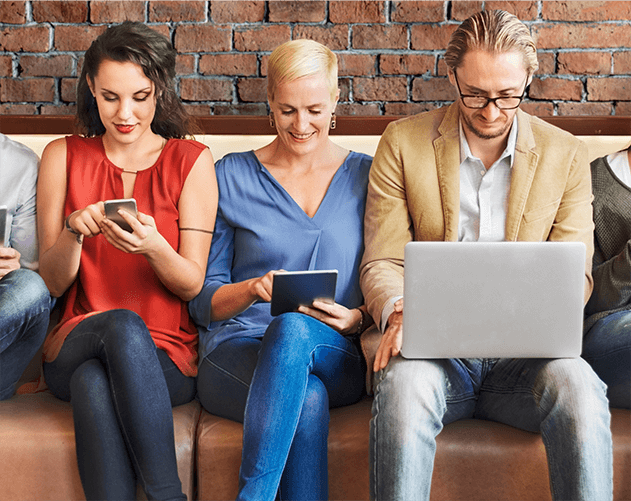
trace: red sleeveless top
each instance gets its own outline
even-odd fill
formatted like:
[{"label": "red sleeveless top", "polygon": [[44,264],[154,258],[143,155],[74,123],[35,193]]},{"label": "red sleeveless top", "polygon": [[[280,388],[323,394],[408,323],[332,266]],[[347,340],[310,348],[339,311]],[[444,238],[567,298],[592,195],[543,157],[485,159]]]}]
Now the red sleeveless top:
[{"label": "red sleeveless top", "polygon": [[[164,286],[143,256],[125,253],[111,246],[102,234],[92,238],[84,238],[78,275],[66,294],[61,320],[44,343],[44,361],[51,361],[55,359],[67,335],[86,316],[113,309],[123,308],[136,312],[145,322],[157,347],[165,351],[185,376],[195,376],[197,372],[197,355],[198,333],[188,313],[187,304]],[[195,162],[206,146],[193,140],[169,139],[153,167],[137,172],[133,193],[139,211],[152,216],[160,233],[176,251],[179,245],[179,221],[178,202],[185,181]],[[67,151],[67,192],[64,216],[98,201],[124,198],[121,169],[110,162],[106,156],[101,137],[87,138],[69,135],[66,139]]]}]

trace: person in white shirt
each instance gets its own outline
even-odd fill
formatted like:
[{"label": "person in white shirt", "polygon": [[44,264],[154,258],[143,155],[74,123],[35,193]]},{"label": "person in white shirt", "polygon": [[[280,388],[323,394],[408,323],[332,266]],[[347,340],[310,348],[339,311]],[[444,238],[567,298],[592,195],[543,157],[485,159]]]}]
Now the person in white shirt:
[{"label": "person in white shirt", "polygon": [[0,134],[0,206],[7,206],[4,241],[0,243],[0,400],[8,399],[14,394],[16,384],[28,364],[42,344],[47,331],[50,309],[50,296],[45,284],[37,272],[38,266],[38,253],[36,211],[36,186],[39,160],[36,154],[27,147]]}]

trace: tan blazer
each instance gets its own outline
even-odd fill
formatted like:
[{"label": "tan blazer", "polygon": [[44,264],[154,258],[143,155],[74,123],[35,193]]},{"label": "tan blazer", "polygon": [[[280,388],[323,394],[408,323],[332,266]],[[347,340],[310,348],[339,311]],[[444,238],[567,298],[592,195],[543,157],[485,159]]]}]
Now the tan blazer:
[{"label": "tan blazer", "polygon": [[[365,219],[365,249],[360,270],[360,283],[369,311],[379,327],[383,307],[392,297],[403,294],[403,261],[405,244],[410,241],[456,241],[458,237],[460,173],[459,110],[456,104],[393,122],[384,131],[372,164],[370,174]],[[591,268],[593,249],[593,235],[591,178],[586,145],[570,134],[518,109],[517,116],[518,130],[506,221],[506,240],[511,241],[581,241],[587,246],[585,269],[585,302],[589,298],[592,288]],[[367,358],[374,357],[373,346],[366,350]]]}]

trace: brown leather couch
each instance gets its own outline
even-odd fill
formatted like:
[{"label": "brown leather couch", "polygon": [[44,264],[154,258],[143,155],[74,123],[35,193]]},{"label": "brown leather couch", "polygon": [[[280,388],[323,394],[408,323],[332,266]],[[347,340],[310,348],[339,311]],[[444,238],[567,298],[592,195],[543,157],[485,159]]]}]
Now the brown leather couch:
[{"label": "brown leather couch", "polygon": [[[464,420],[449,425],[438,435],[431,500],[551,500],[545,452],[540,436],[497,423],[478,420]],[[84,500],[77,467],[71,406],[45,393],[16,396],[0,404],[0,501],[33,500]],[[212,500],[235,499],[241,452],[242,425],[211,415],[192,402],[173,410],[179,474],[189,499]],[[329,440],[330,500],[368,500],[368,434],[371,400],[368,396],[356,405],[332,410]],[[631,500],[631,410],[612,409],[612,427],[614,446],[614,500]],[[551,117],[550,121],[578,135],[587,136],[608,136],[631,135],[631,117]],[[35,116],[31,117],[0,116],[0,132],[8,134],[66,134],[72,132],[72,117]],[[202,130],[213,134],[262,135],[269,133],[266,117],[208,117],[201,121]],[[348,136],[361,135],[377,139],[392,117],[340,117],[335,133]],[[220,157],[212,141],[203,141],[211,145],[216,158]]]}]

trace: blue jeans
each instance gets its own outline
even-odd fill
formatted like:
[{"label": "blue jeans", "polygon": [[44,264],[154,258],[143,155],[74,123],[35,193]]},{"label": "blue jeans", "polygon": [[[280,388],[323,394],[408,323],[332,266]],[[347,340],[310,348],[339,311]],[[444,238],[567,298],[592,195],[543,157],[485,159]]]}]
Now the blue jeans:
[{"label": "blue jeans", "polygon": [[49,321],[50,311],[50,297],[49,292],[43,280],[36,272],[26,269],[17,269],[4,276],[0,281],[0,401],[10,398],[15,391],[15,387],[20,377],[31,360],[40,347],[45,337]]},{"label": "blue jeans", "polygon": [[605,386],[583,359],[458,359],[408,360],[399,356],[391,359],[387,367],[375,375],[376,385],[370,432],[370,469],[371,498],[381,500],[428,500],[436,445],[435,438],[446,424],[460,419],[472,417],[504,423],[531,432],[541,432],[547,454],[552,495],[555,500],[592,501],[613,499],[613,464],[610,416]]},{"label": "blue jeans", "polygon": [[607,316],[601,319],[593,325],[584,338],[582,355],[608,387],[607,393],[611,407],[631,408],[631,311],[621,311]]},{"label": "blue jeans", "polygon": [[254,338],[237,338],[222,343],[201,362],[198,380],[198,390],[202,405],[211,413],[245,423],[238,500],[273,500],[278,493],[282,499],[300,500],[313,499],[328,499],[328,472],[327,449],[329,408],[352,404],[363,396],[365,365],[354,343],[319,321],[300,313],[288,313],[278,317],[271,322],[262,340]]},{"label": "blue jeans", "polygon": [[173,429],[172,406],[183,404],[193,399],[195,394],[195,379],[184,376],[163,351],[157,349],[146,326],[140,317],[131,311],[122,309],[109,311],[85,319],[69,333],[55,361],[44,364],[44,374],[48,386],[57,397],[72,403],[78,465],[86,499],[135,500],[137,481],[150,499],[185,500],[177,470]]}]

